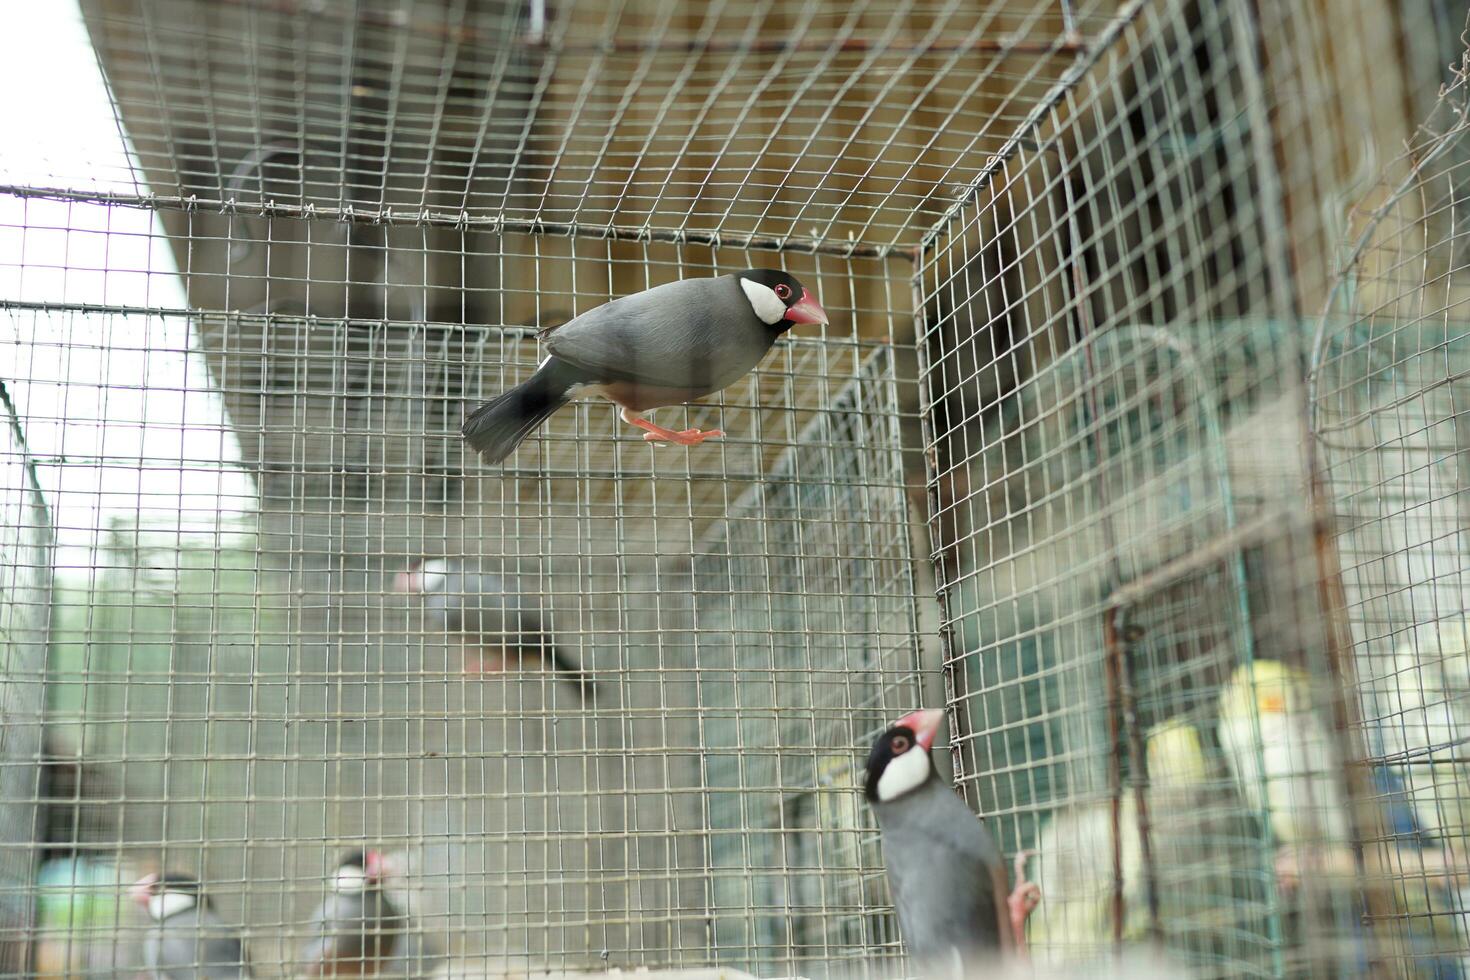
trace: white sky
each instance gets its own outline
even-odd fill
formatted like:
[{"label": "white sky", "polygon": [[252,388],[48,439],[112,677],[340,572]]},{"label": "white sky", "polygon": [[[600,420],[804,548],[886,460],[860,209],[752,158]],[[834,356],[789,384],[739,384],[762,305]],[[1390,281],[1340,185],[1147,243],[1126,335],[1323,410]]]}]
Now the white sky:
[{"label": "white sky", "polygon": [[[202,356],[190,352],[191,326],[184,317],[6,310],[0,313],[0,371],[21,414],[31,453],[42,461],[40,476],[59,531],[58,566],[75,570],[90,565],[98,531],[118,519],[182,533],[207,533],[254,510],[254,486],[239,466],[240,450]],[[0,183],[131,192],[127,152],[74,0],[20,5],[7,15],[8,42],[0,59],[0,125]],[[0,299],[184,309],[185,297],[168,244],[153,211],[23,198],[0,194]]]}]

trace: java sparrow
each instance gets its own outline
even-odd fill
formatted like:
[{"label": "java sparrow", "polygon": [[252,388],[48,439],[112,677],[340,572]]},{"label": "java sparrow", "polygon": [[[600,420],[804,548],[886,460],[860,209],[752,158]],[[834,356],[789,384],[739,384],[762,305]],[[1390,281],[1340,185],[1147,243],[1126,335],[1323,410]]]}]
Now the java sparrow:
[{"label": "java sparrow", "polygon": [[408,931],[409,919],[388,896],[383,882],[388,871],[381,854],[372,850],[356,850],[342,856],[329,884],[329,894],[312,916],[310,930],[312,937],[303,947],[300,957],[301,971],[305,976],[371,976],[388,975]]},{"label": "java sparrow", "polygon": [[1023,947],[1025,920],[1040,899],[1040,890],[1024,878],[1024,852],[1016,859],[1017,885],[1008,897],[1003,857],[987,829],[936,772],[929,752],[945,716],[941,710],[916,711],[897,721],[875,741],[867,764],[865,794],[880,827],[885,865],[901,931],[912,958],[924,969],[951,972],[958,966],[967,976],[993,962],[1002,952]]},{"label": "java sparrow", "polygon": [[463,423],[462,435],[487,463],[503,462],[536,427],[575,398],[597,394],[620,406],[623,421],[647,430],[644,439],[693,446],[722,431],[668,430],[641,416],[653,408],[683,404],[726,388],[753,369],[782,334],[797,324],[826,323],[827,315],[817,300],[795,277],[779,270],[753,269],[718,277],[680,280],[618,298],[540,333],[549,354],[531,378],[475,410]]},{"label": "java sparrow", "polygon": [[151,874],[138,881],[130,890],[132,897],[143,907],[154,924],[144,940],[144,959],[149,975],[157,980],[197,980],[201,978],[247,978],[252,976],[243,946],[237,933],[225,924],[212,909],[199,880],[185,873],[167,871],[161,874]]},{"label": "java sparrow", "polygon": [[465,673],[495,673],[546,664],[585,701],[593,695],[592,681],[558,648],[544,625],[543,609],[534,599],[517,591],[507,580],[484,569],[488,559],[468,558],[432,558],[414,561],[394,578],[393,590],[423,597],[426,627],[461,638],[465,646]]}]

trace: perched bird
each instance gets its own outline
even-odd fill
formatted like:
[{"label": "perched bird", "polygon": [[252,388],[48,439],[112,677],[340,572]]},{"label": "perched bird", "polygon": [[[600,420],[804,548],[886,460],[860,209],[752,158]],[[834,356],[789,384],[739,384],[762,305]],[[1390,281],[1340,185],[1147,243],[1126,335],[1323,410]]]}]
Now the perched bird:
[{"label": "perched bird", "polygon": [[501,462],[548,417],[577,397],[595,393],[620,406],[622,420],[646,430],[645,440],[695,445],[722,432],[666,429],[641,416],[651,409],[682,404],[724,389],[755,368],[779,336],[796,324],[827,323],[827,313],[797,279],[780,270],[752,269],[729,275],[676,281],[612,300],[559,326],[540,331],[549,354],[531,378],[475,410],[464,422],[461,434],[488,464]]},{"label": "perched bird", "polygon": [[1470,631],[1462,618],[1422,626],[1414,640],[1402,643],[1394,653],[1391,675],[1378,683],[1379,731],[1384,756],[1402,763],[1394,768],[1413,809],[1418,829],[1429,836],[1462,851],[1470,842],[1470,763],[1464,762],[1464,746],[1470,742]]},{"label": "perched bird", "polygon": [[[1465,746],[1470,740],[1470,630],[1462,617],[1421,625],[1413,638],[1400,644],[1390,662],[1392,673],[1372,685],[1377,691],[1378,735],[1384,757],[1392,761],[1383,777],[1397,783],[1394,798],[1405,798],[1412,815],[1411,832],[1400,835],[1399,864],[1414,842],[1421,846],[1411,858],[1430,866],[1421,888],[1409,889],[1407,900],[1428,906],[1420,920],[1453,930],[1452,942],[1460,950],[1470,950],[1470,883],[1466,877],[1470,858],[1470,765],[1465,762]],[[1470,974],[1470,955],[1457,965],[1462,975]],[[1448,945],[1442,935],[1434,935],[1440,949]]]},{"label": "perched bird", "polygon": [[[1160,940],[1189,958],[1212,952],[1240,961],[1241,949],[1212,948],[1240,934],[1250,916],[1262,916],[1266,898],[1253,877],[1240,874],[1253,846],[1248,822],[1241,818],[1239,801],[1212,771],[1198,728],[1175,718],[1152,727],[1145,736],[1146,783],[1144,790]],[[1118,937],[1116,924],[1113,807],[1111,798],[1086,800],[1057,810],[1037,835],[1037,885],[1050,897],[1043,914],[1031,920],[1027,939],[1045,961],[1070,962],[1108,953]],[[1153,922],[1137,789],[1125,785],[1117,811],[1117,843],[1122,882],[1121,940],[1129,943],[1148,939]]]},{"label": "perched bird", "polygon": [[394,578],[393,590],[423,597],[427,628],[461,638],[465,648],[465,673],[496,673],[546,664],[585,701],[593,698],[593,682],[556,644],[544,624],[543,608],[533,599],[517,591],[509,582],[485,569],[489,559],[470,557],[417,559]]},{"label": "perched bird", "polygon": [[149,975],[157,980],[192,980],[196,978],[240,978],[252,976],[245,950],[237,933],[220,920],[212,908],[199,880],[188,874],[167,871],[160,874],[151,874],[139,880],[131,890],[132,897],[143,907],[154,924],[144,941],[144,959]]},{"label": "perched bird", "polygon": [[1350,837],[1344,798],[1339,781],[1340,771],[1330,734],[1312,709],[1308,676],[1275,660],[1256,660],[1238,667],[1220,694],[1218,705],[1218,735],[1225,757],[1241,795],[1251,809],[1267,821],[1278,846],[1276,872],[1279,885],[1289,890],[1299,884],[1306,873],[1333,868]]},{"label": "perched bird", "polygon": [[419,975],[418,967],[404,962],[415,940],[408,917],[388,895],[385,881],[391,870],[378,851],[360,849],[343,855],[330,883],[330,893],[312,917],[311,936],[299,958],[305,976],[397,976]]},{"label": "perched bird", "polygon": [[[78,852],[69,856],[49,858],[38,868],[35,879],[34,908],[35,940],[32,953],[35,977],[135,976],[141,966],[140,943],[118,942],[117,925],[122,919],[120,883],[133,880],[134,873],[101,857]],[[54,787],[47,793],[54,800],[59,798]]]},{"label": "perched bird", "polygon": [[1041,897],[1037,886],[1024,880],[1023,857],[1016,862],[1017,885],[1007,897],[1005,860],[984,824],[936,773],[929,753],[944,716],[942,710],[916,711],[896,722],[874,742],[867,765],[865,793],[880,827],[885,865],[901,931],[911,956],[926,969],[952,971],[956,966],[967,971],[982,967],[1004,950],[1023,946],[1025,920]]}]

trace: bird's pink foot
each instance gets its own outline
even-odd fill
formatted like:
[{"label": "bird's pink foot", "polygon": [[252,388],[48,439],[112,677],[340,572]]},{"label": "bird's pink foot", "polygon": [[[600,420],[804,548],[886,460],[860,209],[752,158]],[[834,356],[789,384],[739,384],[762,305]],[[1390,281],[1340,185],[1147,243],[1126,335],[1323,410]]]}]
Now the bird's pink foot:
[{"label": "bird's pink foot", "polygon": [[671,442],[687,446],[697,445],[706,439],[725,435],[721,430],[713,430],[703,431],[693,428],[684,430],[663,433],[647,432],[644,437],[645,441],[656,442]]},{"label": "bird's pink foot", "polygon": [[1041,901],[1042,895],[1039,885],[1028,880],[1026,876],[1026,862],[1037,852],[1026,850],[1017,853],[1014,860],[1015,884],[1007,900],[1015,950],[1019,952],[1025,949],[1025,927],[1028,917]]},{"label": "bird's pink foot", "polygon": [[644,440],[654,442],[668,442],[688,446],[697,445],[708,438],[721,437],[725,434],[720,430],[711,430],[703,431],[693,428],[682,430],[671,430],[658,425],[649,420],[633,415],[625,410],[621,415],[625,422],[646,430]]}]

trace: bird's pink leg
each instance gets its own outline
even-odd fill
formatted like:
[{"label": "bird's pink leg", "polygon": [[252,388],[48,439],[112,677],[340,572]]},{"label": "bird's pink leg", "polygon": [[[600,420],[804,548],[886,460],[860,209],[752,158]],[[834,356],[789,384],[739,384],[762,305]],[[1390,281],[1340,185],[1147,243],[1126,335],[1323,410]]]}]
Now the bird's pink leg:
[{"label": "bird's pink leg", "polygon": [[1028,917],[1040,902],[1042,895],[1038,885],[1026,879],[1026,862],[1037,852],[1026,850],[1017,853],[1014,859],[1015,884],[1007,900],[1014,943],[1014,949],[1019,953],[1025,949],[1025,927]]},{"label": "bird's pink leg", "polygon": [[720,430],[702,431],[694,428],[676,431],[662,427],[633,413],[628,408],[622,408],[620,415],[623,421],[646,430],[645,441],[669,442],[687,446],[697,445],[706,439],[714,437],[721,437],[725,434]]}]

